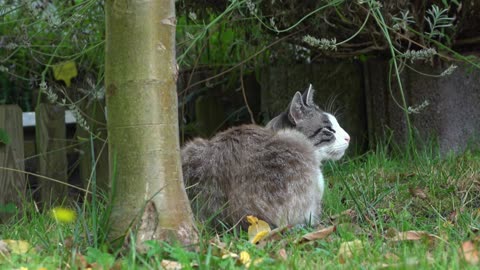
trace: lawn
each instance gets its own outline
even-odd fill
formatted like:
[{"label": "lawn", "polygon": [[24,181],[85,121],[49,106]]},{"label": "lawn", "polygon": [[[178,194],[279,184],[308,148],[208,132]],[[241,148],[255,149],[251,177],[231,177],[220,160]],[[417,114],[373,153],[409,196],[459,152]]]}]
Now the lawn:
[{"label": "lawn", "polygon": [[323,223],[320,227],[282,228],[262,240],[256,245],[252,244],[247,233],[232,231],[216,234],[199,226],[201,234],[201,242],[197,250],[187,250],[175,245],[149,243],[150,249],[147,254],[138,254],[133,247],[121,250],[113,250],[105,244],[103,225],[103,207],[93,209],[91,203],[77,207],[78,217],[71,223],[63,223],[56,221],[48,214],[37,211],[33,204],[28,203],[22,218],[11,223],[0,225],[0,239],[21,240],[26,242],[0,241],[0,250],[10,249],[7,255],[0,256],[0,269],[159,269],[163,266],[168,269],[179,269],[180,265],[185,269],[224,269],[239,268],[262,269],[478,269],[478,250],[480,243],[480,151],[470,151],[457,155],[440,156],[434,151],[423,151],[412,154],[387,154],[385,150],[379,149],[358,157],[324,165],[324,172],[328,186],[325,193]]}]

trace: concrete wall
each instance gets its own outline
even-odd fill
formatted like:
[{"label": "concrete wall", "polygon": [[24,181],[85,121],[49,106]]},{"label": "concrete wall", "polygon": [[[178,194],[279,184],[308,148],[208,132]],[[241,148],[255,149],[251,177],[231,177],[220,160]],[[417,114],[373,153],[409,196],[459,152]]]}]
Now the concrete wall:
[{"label": "concrete wall", "polygon": [[[437,138],[442,153],[463,151],[473,142],[478,141],[480,129],[480,70],[470,70],[464,66],[460,66],[450,75],[438,78],[424,76],[408,68],[404,69],[401,76],[408,106],[416,106],[428,100],[429,105],[417,114],[410,114],[413,126],[417,129],[419,136],[419,145],[433,138]],[[383,138],[389,129],[393,130],[394,141],[400,144],[405,143],[406,134],[406,123],[404,113],[395,103],[392,96],[401,102],[398,85],[393,77],[392,94],[388,89],[388,63],[384,61],[369,61],[367,67],[366,78],[368,82],[367,93],[367,102],[370,137]],[[447,63],[416,63],[411,65],[415,70],[429,74],[440,74],[451,64]]]},{"label": "concrete wall", "polygon": [[[377,143],[390,139],[399,146],[405,145],[408,135],[405,114],[401,107],[403,103],[395,76],[391,77],[392,87],[388,87],[389,64],[387,60],[377,59],[369,60],[365,63],[338,59],[324,61],[312,64],[301,64],[268,67],[261,75],[262,100],[261,108],[265,115],[264,120],[266,121],[285,109],[295,91],[303,91],[311,82],[317,91],[315,99],[319,107],[332,112],[331,104],[333,99],[333,110],[341,125],[351,134],[353,151],[360,152],[368,147],[373,149]],[[411,121],[419,136],[417,142],[419,147],[436,138],[442,153],[462,151],[474,142],[479,142],[480,130],[480,72],[461,65],[450,75],[442,77],[427,77],[405,67],[400,74],[408,106],[416,107],[426,101],[430,104],[417,114],[410,114]],[[407,63],[419,72],[440,75],[451,63],[434,63]]]}]

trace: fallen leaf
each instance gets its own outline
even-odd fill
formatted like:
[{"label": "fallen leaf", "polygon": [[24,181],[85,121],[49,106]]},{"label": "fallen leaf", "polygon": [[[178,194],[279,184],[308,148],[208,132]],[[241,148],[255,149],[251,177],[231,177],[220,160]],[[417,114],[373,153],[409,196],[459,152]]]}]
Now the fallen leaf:
[{"label": "fallen leaf", "polygon": [[474,241],[466,241],[461,246],[459,251],[462,256],[466,262],[470,264],[475,265],[479,263],[480,262],[479,253],[478,247]]},{"label": "fallen leaf", "polygon": [[279,250],[278,250],[277,254],[280,259],[284,261],[287,261],[288,257],[286,250],[283,248]]},{"label": "fallen leaf", "polygon": [[257,247],[263,248],[267,243],[278,241],[282,240],[284,237],[284,233],[293,227],[292,225],[288,225],[286,226],[280,227],[270,231],[266,236],[257,243]]},{"label": "fallen leaf", "polygon": [[400,258],[395,254],[390,252],[389,252],[385,254],[384,257],[386,260],[396,262],[397,260],[398,262]]},{"label": "fallen leaf", "polygon": [[248,228],[248,233],[249,241],[254,244],[258,243],[261,240],[267,236],[271,231],[271,229],[268,223],[253,216],[247,216],[247,221],[251,224]]},{"label": "fallen leaf", "polygon": [[9,256],[10,252],[9,248],[8,247],[7,243],[6,243],[2,240],[0,240],[0,255],[7,256]]},{"label": "fallen leaf", "polygon": [[436,239],[441,239],[437,236],[424,231],[406,231],[404,232],[397,232],[394,236],[389,239],[392,241],[417,241],[422,239],[426,239],[430,241],[432,241]]},{"label": "fallen leaf", "polygon": [[239,262],[247,267],[249,267],[251,262],[251,258],[248,252],[244,251],[243,250],[240,254],[239,259],[238,257]]},{"label": "fallen leaf", "polygon": [[465,211],[464,207],[460,207],[459,209],[456,209],[450,213],[448,217],[448,221],[449,221],[453,223],[457,223],[458,219],[458,216]]},{"label": "fallen leaf", "polygon": [[410,189],[409,187],[409,192],[410,192],[412,196],[417,197],[421,199],[426,199],[428,198],[425,192],[425,191],[420,188],[416,187],[416,188],[411,187]]},{"label": "fallen leaf", "polygon": [[301,239],[297,242],[299,243],[303,243],[311,241],[320,240],[325,238],[336,231],[336,226],[329,226],[331,227],[324,228],[317,231],[313,232],[303,235]]},{"label": "fallen leaf", "polygon": [[339,263],[341,264],[345,264],[348,259],[353,257],[354,254],[357,254],[363,251],[364,247],[363,243],[362,241],[357,239],[357,240],[342,243],[339,249],[338,253]]},{"label": "fallen leaf", "polygon": [[120,259],[119,258],[109,270],[121,270],[122,268],[122,260]]},{"label": "fallen leaf", "polygon": [[78,253],[75,256],[75,265],[80,269],[84,269],[88,267],[89,265],[86,258],[82,254]]},{"label": "fallen leaf", "polygon": [[182,265],[179,262],[168,260],[163,259],[161,262],[161,265],[163,269],[168,270],[178,270],[182,269]]},{"label": "fallen leaf", "polygon": [[74,242],[73,236],[67,236],[66,238],[65,236],[64,242],[63,244],[66,249],[68,250],[72,249]]},{"label": "fallen leaf", "polygon": [[24,254],[32,250],[30,245],[27,241],[21,240],[2,240],[7,246],[10,253],[15,254]]},{"label": "fallen leaf", "polygon": [[235,253],[224,250],[227,251],[221,255],[222,260],[223,259],[230,258],[238,259],[239,257],[239,255]]}]

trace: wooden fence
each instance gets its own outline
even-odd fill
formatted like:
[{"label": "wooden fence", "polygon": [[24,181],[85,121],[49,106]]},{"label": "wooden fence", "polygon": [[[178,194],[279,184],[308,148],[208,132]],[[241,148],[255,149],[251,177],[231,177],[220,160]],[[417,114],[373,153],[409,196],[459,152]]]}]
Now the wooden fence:
[{"label": "wooden fence", "polygon": [[39,202],[41,206],[49,206],[61,203],[66,203],[75,195],[86,195],[78,187],[82,189],[91,188],[91,180],[95,179],[98,187],[102,190],[108,189],[108,156],[106,142],[106,131],[104,114],[99,112],[100,104],[85,106],[82,111],[87,115],[86,120],[89,130],[87,131],[77,125],[71,111],[67,111],[62,107],[55,105],[42,103],[32,112],[23,113],[17,105],[0,105],[0,129],[4,130],[8,136],[10,142],[0,144],[0,222],[3,222],[21,209],[22,205],[33,199]]}]

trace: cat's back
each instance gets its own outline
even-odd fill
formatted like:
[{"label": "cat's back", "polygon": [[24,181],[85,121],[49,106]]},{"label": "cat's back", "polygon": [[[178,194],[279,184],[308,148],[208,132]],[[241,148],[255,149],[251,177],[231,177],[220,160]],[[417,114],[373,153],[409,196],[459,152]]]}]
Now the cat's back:
[{"label": "cat's back", "polygon": [[314,147],[308,139],[303,134],[296,130],[292,129],[285,129],[278,131],[255,125],[244,125],[233,127],[217,134],[209,140],[197,138],[187,143],[182,149],[182,163],[186,176],[214,175],[220,171],[227,170],[233,174],[237,169],[241,171],[247,167],[254,167],[261,165],[279,170],[284,165],[290,165],[301,163],[315,163]]},{"label": "cat's back", "polygon": [[228,129],[216,135],[209,141],[210,155],[215,156],[224,161],[234,158],[234,162],[238,162],[242,163],[252,161],[252,158],[269,159],[286,158],[290,157],[299,159],[314,158],[314,148],[310,141],[305,136],[305,135],[294,129],[285,129],[278,131],[255,125],[243,125]]}]

